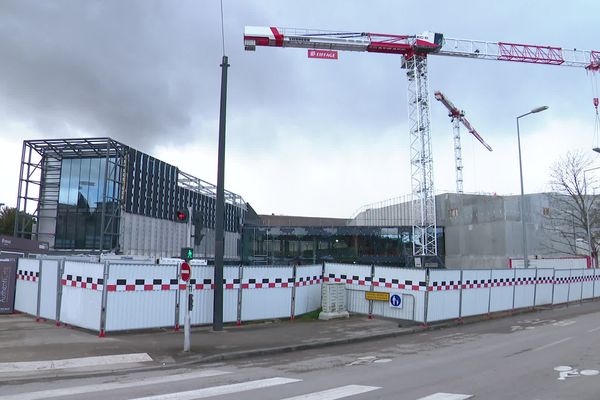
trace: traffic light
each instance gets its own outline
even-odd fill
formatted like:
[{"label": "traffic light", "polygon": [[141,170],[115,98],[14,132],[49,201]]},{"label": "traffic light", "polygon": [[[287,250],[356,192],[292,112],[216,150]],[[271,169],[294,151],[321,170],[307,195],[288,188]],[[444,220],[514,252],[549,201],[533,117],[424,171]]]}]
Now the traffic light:
[{"label": "traffic light", "polygon": [[178,222],[187,223],[189,219],[189,214],[187,209],[180,209],[175,211],[175,220]]},{"label": "traffic light", "polygon": [[202,234],[203,224],[203,219],[202,214],[198,211],[194,210],[192,216],[192,221],[194,228],[193,238],[194,240],[194,245],[200,245],[204,235]]},{"label": "traffic light", "polygon": [[190,260],[194,258],[193,249],[194,248],[188,247],[183,247],[185,248],[181,248],[180,257],[182,259],[186,260]]}]

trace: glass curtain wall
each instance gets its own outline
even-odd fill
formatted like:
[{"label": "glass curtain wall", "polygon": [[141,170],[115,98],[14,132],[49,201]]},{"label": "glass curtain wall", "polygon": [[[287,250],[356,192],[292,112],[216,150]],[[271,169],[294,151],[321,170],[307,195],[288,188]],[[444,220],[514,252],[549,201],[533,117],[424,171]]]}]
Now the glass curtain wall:
[{"label": "glass curtain wall", "polygon": [[[404,267],[413,267],[411,227],[407,226],[395,227],[333,227],[329,228],[305,227],[258,227],[248,226],[243,229],[243,262],[250,264],[309,264],[327,262],[351,263],[389,265]],[[438,246],[439,260],[442,264],[445,252],[443,228],[438,227]]]},{"label": "glass curtain wall", "polygon": [[[56,249],[99,249],[101,237],[101,223],[106,167],[106,158],[68,158],[62,160],[58,210],[55,245]],[[107,237],[103,247],[110,248],[110,237]]]}]

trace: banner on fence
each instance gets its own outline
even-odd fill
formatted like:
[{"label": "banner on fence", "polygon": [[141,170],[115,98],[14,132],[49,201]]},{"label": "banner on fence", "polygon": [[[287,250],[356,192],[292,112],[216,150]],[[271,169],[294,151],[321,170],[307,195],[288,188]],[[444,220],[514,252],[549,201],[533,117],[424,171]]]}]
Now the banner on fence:
[{"label": "banner on fence", "polygon": [[17,262],[15,258],[0,258],[0,314],[11,314],[14,310],[14,301],[16,281],[16,272]]}]

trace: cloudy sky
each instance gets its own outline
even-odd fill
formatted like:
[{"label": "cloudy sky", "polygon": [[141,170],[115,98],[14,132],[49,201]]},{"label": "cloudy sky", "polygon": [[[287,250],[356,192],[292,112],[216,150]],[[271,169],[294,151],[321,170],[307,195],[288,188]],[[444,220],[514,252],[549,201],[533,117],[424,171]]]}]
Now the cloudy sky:
[{"label": "cloudy sky", "polygon": [[[225,51],[230,59],[227,130],[226,188],[241,195],[260,213],[348,217],[362,205],[410,193],[406,91],[407,81],[398,56],[363,53],[340,53],[337,61],[308,59],[305,49],[258,48],[255,53],[242,50],[244,25],[292,27],[401,34],[414,34],[428,30],[443,33],[446,37],[535,44],[600,51],[600,4],[596,1],[421,1],[223,0],[225,20]],[[216,182],[221,45],[220,5],[218,0],[55,0],[0,0],[0,203],[15,205],[22,140],[27,139],[108,136],[144,151],[204,180]],[[591,151],[594,141],[593,79],[583,69],[431,56],[429,60],[430,91],[441,90],[462,110],[494,150],[490,154],[463,129],[464,191],[470,192],[518,193],[519,183],[515,117],[541,105],[548,105],[550,110],[521,119],[526,193],[546,190],[550,165],[570,150]],[[437,191],[454,191],[455,180],[451,125],[443,105],[431,100],[435,184]]]}]

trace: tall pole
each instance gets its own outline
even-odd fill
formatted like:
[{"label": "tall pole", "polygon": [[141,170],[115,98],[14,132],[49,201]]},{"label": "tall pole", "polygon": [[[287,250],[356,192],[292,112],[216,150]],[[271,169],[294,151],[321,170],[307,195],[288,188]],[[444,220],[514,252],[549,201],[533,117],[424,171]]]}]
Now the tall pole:
[{"label": "tall pole", "polygon": [[596,262],[594,256],[594,251],[595,247],[592,241],[590,218],[589,212],[591,207],[589,203],[587,188],[588,187],[587,182],[586,173],[590,171],[600,169],[600,167],[595,167],[593,168],[587,169],[583,171],[584,175],[584,181],[585,197],[584,195],[585,203],[585,211],[586,225],[588,240],[590,259],[592,264],[592,268],[597,268]]},{"label": "tall pole", "polygon": [[225,158],[226,107],[227,93],[227,70],[229,66],[227,56],[223,55],[221,66],[222,70],[220,112],[219,127],[217,193],[215,223],[215,246],[214,289],[213,316],[213,331],[223,331],[223,272],[224,250],[224,180]]},{"label": "tall pole", "polygon": [[520,205],[522,228],[522,242],[524,265],[524,269],[529,267],[527,251],[526,230],[526,226],[524,208],[525,204],[524,199],[524,187],[522,165],[521,142],[520,140],[519,117],[517,117],[517,124],[518,146],[519,161],[520,183],[520,187],[521,191],[520,198]]},{"label": "tall pole", "polygon": [[527,252],[526,226],[524,209],[525,205],[524,196],[524,184],[523,179],[522,160],[521,147],[520,134],[519,119],[528,115],[546,110],[549,107],[545,106],[541,106],[543,107],[538,107],[525,114],[521,115],[516,118],[517,125],[518,147],[519,161],[520,183],[521,193],[520,198],[522,230],[522,241],[524,264],[524,268],[528,268],[529,264]]}]

